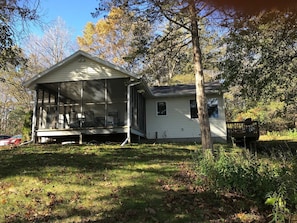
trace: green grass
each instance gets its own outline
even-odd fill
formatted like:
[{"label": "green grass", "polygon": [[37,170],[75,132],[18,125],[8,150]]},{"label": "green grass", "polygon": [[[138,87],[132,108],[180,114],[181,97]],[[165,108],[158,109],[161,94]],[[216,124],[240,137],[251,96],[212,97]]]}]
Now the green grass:
[{"label": "green grass", "polygon": [[[205,186],[197,183],[201,180],[197,171],[197,150],[202,148],[198,145],[174,144],[152,144],[128,145],[124,147],[104,144],[100,145],[69,145],[65,146],[57,145],[34,146],[0,150],[0,222],[10,223],[41,222],[72,222],[88,222],[111,223],[115,222],[148,223],[165,222],[163,223],[204,222],[266,222],[270,207],[265,207],[249,197],[236,192],[220,190],[212,191],[207,184],[210,179],[204,177]],[[244,154],[244,150],[240,148],[232,148],[227,145],[215,145],[215,150],[223,149],[229,154]],[[270,162],[270,157],[258,154],[259,162],[265,161]],[[263,148],[268,150],[268,144],[264,144]],[[296,144],[286,144],[294,148]],[[244,182],[239,177],[237,182]],[[226,171],[231,172],[227,167]]]},{"label": "green grass", "polygon": [[122,148],[116,145],[84,146],[60,146],[56,145],[24,147],[0,151],[0,222],[187,222],[196,221],[202,218],[201,212],[193,207],[192,202],[195,198],[187,188],[189,183],[186,179],[177,177],[180,172],[187,168],[190,163],[194,146],[181,146],[169,145],[138,145]]},{"label": "green grass", "polygon": [[270,141],[274,140],[281,141],[279,140],[293,141],[297,142],[297,129],[292,129],[290,130],[278,131],[274,131],[268,132],[265,134],[260,136],[260,140],[263,141]]}]

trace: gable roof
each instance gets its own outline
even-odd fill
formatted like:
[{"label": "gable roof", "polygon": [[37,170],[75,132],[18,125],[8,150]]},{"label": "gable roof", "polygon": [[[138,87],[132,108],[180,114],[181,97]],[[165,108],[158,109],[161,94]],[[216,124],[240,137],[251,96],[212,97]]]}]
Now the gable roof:
[{"label": "gable roof", "polygon": [[76,60],[78,59],[79,62],[84,62],[83,58],[87,59],[93,63],[100,65],[115,71],[127,77],[129,77],[135,79],[139,79],[136,75],[129,72],[119,66],[116,65],[101,59],[83,51],[79,50],[70,56],[66,58],[60,62],[46,70],[36,75],[32,78],[25,82],[24,85],[27,87],[34,87],[37,83],[43,79],[45,79],[47,76],[72,63]]},{"label": "gable roof", "polygon": [[[166,86],[155,86],[151,88],[150,89],[154,97],[159,97],[178,96],[182,96],[195,95],[196,93],[196,86],[193,84],[178,84],[180,85]],[[214,81],[216,82],[209,82],[204,84],[204,87],[206,94],[215,93],[220,93],[222,89],[221,88],[221,83],[218,81]]]}]

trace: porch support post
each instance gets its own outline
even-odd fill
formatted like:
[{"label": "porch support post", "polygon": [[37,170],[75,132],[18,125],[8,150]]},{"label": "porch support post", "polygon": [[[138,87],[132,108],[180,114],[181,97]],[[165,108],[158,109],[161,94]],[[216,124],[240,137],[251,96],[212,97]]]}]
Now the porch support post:
[{"label": "porch support post", "polygon": [[136,82],[128,84],[127,91],[127,137],[125,141],[120,145],[123,146],[127,143],[131,143],[131,87],[137,85],[141,83],[139,82]]},{"label": "porch support post", "polygon": [[57,96],[56,104],[57,106],[56,114],[57,120],[56,118],[57,122],[56,125],[56,129],[59,129],[60,127],[60,111],[61,95],[61,86],[60,88],[61,84],[59,83],[58,82],[58,87],[57,91],[58,89]]},{"label": "porch support post", "polygon": [[127,142],[130,143],[131,143],[131,85],[128,85],[127,94],[127,125],[128,127],[127,132]]},{"label": "porch support post", "polygon": [[[38,100],[38,95],[39,89],[38,86],[35,90],[34,99],[34,104],[33,108],[32,121],[31,136],[31,140],[34,144],[36,141],[36,126],[37,120]],[[44,98],[44,95],[43,96]]]},{"label": "porch support post", "polygon": [[83,143],[83,139],[82,132],[79,136],[79,144],[81,145]]},{"label": "porch support post", "polygon": [[81,82],[80,96],[81,98],[80,105],[80,109],[81,117],[80,117],[81,119],[79,123],[79,126],[82,127],[83,117],[83,95],[84,91],[83,86],[84,88],[84,83],[82,80]]}]

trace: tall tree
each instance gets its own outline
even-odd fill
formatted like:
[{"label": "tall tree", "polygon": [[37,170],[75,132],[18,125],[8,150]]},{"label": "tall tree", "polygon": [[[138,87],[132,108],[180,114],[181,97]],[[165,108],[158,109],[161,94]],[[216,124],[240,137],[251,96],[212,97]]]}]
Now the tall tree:
[{"label": "tall tree", "polygon": [[[117,0],[103,0],[97,9],[97,13],[108,11],[113,7],[117,7],[125,10],[127,15],[133,15],[133,19],[145,19],[152,24],[158,25],[170,22],[184,28],[188,32],[191,37],[193,60],[193,64],[196,82],[196,96],[198,111],[198,116],[200,124],[202,147],[205,149],[211,149],[213,146],[210,131],[210,127],[207,109],[207,102],[204,87],[204,80],[202,60],[202,55],[200,45],[200,32],[199,30],[202,20],[215,13],[215,9],[210,7],[205,1],[193,0],[169,1],[171,0],[152,0],[148,1],[136,0],[127,1]],[[133,37],[142,40],[144,40],[138,36]]]},{"label": "tall tree", "polygon": [[[58,18],[48,25],[44,27],[44,32],[42,36],[32,35],[25,41],[24,45],[29,59],[30,67],[29,67],[35,74],[45,69],[50,67],[59,62],[68,56],[74,51],[78,48],[76,44],[73,40],[73,36],[70,29],[62,18],[58,17]],[[33,66],[35,68],[32,70]]]},{"label": "tall tree", "polygon": [[[193,64],[193,57],[191,41],[191,36],[188,31],[182,27],[171,22],[169,22],[166,26],[164,30],[159,31],[160,33],[154,40],[147,51],[144,56],[145,60],[143,67],[142,73],[147,76],[151,83],[155,85],[162,84],[187,83],[195,83]],[[209,30],[208,20],[204,19],[200,24],[200,42],[202,54],[202,58],[205,80],[208,81],[213,80],[215,76],[214,74],[218,73],[218,62],[223,55],[219,45],[219,36],[217,30]]]},{"label": "tall tree", "polygon": [[24,58],[20,57],[21,53],[20,48],[16,47],[17,43],[17,36],[20,34],[19,29],[21,27],[25,27],[23,26],[26,22],[37,20],[39,17],[37,11],[39,4],[39,0],[32,1],[30,0],[26,0],[22,1],[18,0],[9,0],[5,1],[5,0],[0,2],[0,69],[7,69],[7,65],[12,65],[17,66],[23,63]]},{"label": "tall tree", "polygon": [[107,16],[103,18],[98,20],[96,24],[89,22],[86,25],[83,32],[83,36],[77,37],[77,41],[81,49],[92,54],[97,56],[103,59],[129,69],[131,64],[130,63],[131,61],[127,60],[127,55],[131,52],[131,47],[129,43],[132,41],[133,32],[135,32],[135,23],[127,23],[127,18],[124,11],[119,8],[112,8]]},{"label": "tall tree", "polygon": [[[150,84],[155,85],[166,84],[177,74],[181,74],[185,71],[186,67],[192,59],[189,46],[191,42],[189,34],[183,28],[169,22],[166,26],[154,40],[150,45],[148,49],[142,53],[143,61],[143,65],[141,73],[146,76]],[[135,55],[139,58],[140,55]]]},{"label": "tall tree", "polygon": [[44,35],[40,37],[31,35],[24,44],[26,51],[24,55],[18,48],[15,52],[20,52],[14,56],[20,58],[27,58],[22,62],[20,61],[17,67],[12,63],[6,62],[6,66],[5,70],[0,70],[0,86],[2,90],[0,96],[0,111],[4,114],[0,119],[1,124],[0,129],[8,134],[21,133],[26,114],[30,114],[32,107],[31,101],[33,97],[29,89],[25,88],[23,84],[27,79],[49,67],[61,61],[75,50],[75,43],[72,38],[71,34],[65,23],[62,19],[58,18],[51,26],[45,28]]},{"label": "tall tree", "polygon": [[248,110],[258,105],[260,100],[268,104],[273,101],[285,103],[287,112],[285,116],[293,121],[297,111],[296,102],[296,92],[297,79],[296,75],[297,67],[297,49],[296,45],[297,37],[297,17],[295,12],[286,10],[287,11],[270,10],[272,11],[264,11],[259,14],[250,16],[239,16],[229,26],[231,31],[225,40],[227,48],[226,56],[223,63],[224,75],[227,85],[233,89],[237,89],[237,98],[241,97],[244,101],[245,108]]},{"label": "tall tree", "polygon": [[[0,97],[0,110],[1,114],[0,121],[0,132],[8,134],[18,134],[22,131],[23,118],[26,112],[28,112],[31,108],[31,97],[27,89],[23,86],[24,80],[25,82],[24,70],[27,66],[23,63],[24,64],[19,64],[16,70],[14,64],[7,64],[6,70],[0,70],[0,86],[1,90]],[[25,55],[16,55],[21,58],[25,58]]]}]

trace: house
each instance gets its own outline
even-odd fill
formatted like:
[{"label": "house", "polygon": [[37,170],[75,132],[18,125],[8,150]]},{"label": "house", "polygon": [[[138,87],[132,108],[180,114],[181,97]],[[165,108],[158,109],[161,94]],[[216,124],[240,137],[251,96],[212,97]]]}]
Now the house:
[{"label": "house", "polygon": [[[111,136],[113,140],[120,140],[124,144],[132,139],[137,139],[167,141],[199,141],[201,137],[200,132],[195,99],[195,85],[183,85],[156,87],[150,88],[143,79],[136,76],[113,64],[109,63],[82,51],[77,51],[76,53],[36,76],[26,82],[25,86],[34,90],[35,94],[35,103],[32,124],[32,139],[37,142],[42,142],[46,140],[65,141],[74,140],[81,143],[84,141],[106,139]],[[226,141],[226,126],[222,92],[220,90],[220,84],[217,82],[204,85],[207,94],[212,137],[217,141]]]}]

